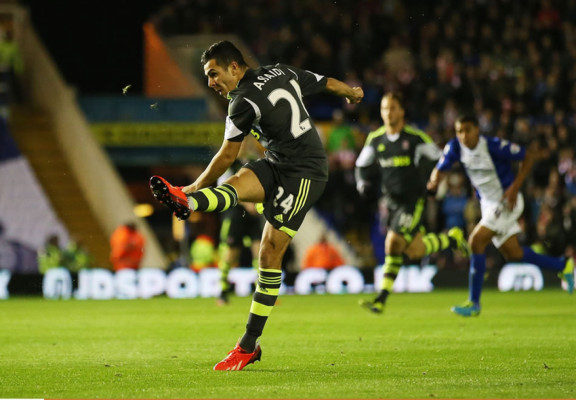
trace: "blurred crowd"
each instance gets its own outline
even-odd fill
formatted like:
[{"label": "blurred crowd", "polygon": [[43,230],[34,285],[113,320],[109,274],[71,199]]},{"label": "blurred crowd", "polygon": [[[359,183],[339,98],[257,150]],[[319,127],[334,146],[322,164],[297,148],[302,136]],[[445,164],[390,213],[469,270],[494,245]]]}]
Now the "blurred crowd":
[{"label": "blurred crowd", "polygon": [[[331,120],[330,128],[323,132],[330,157],[331,181],[318,208],[342,234],[360,239],[367,234],[378,237],[376,202],[360,198],[355,192],[353,171],[354,161],[368,132],[381,125],[379,105],[382,94],[395,89],[404,95],[408,122],[427,132],[442,147],[454,134],[453,127],[456,116],[463,109],[475,111],[483,134],[494,135],[525,145],[536,141],[548,156],[538,163],[524,189],[526,200],[524,242],[553,255],[574,252],[576,237],[576,0],[449,0],[429,2],[410,0],[329,0],[266,0],[243,2],[236,0],[176,0],[166,5],[157,15],[156,23],[163,34],[234,33],[242,38],[262,64],[281,62],[339,78],[354,86],[361,85],[365,93],[364,102],[353,106],[327,99],[312,100],[309,110],[317,120]],[[431,230],[444,230],[456,225],[467,228],[480,218],[477,203],[462,171],[454,171],[442,196],[429,202],[427,224]]]},{"label": "blurred crowd", "polygon": [[14,79],[22,72],[23,67],[23,63],[18,44],[13,39],[14,34],[10,23],[0,16],[0,118],[7,120],[10,114],[10,104],[20,100],[21,94],[18,79]]}]

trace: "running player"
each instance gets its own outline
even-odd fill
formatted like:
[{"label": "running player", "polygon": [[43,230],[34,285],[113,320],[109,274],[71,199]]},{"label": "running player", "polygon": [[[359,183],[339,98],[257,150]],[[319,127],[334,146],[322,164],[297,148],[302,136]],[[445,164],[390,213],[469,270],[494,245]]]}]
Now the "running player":
[{"label": "running player", "polygon": [[[457,227],[450,229],[447,234],[425,233],[421,220],[425,205],[426,193],[426,179],[422,179],[424,159],[436,162],[441,156],[441,151],[427,134],[405,123],[405,112],[401,95],[397,93],[391,92],[384,95],[381,101],[381,114],[384,125],[369,135],[356,163],[356,171],[357,187],[360,193],[380,191],[387,210],[387,230],[385,242],[385,261],[380,291],[373,301],[361,300],[359,305],[376,314],[382,313],[387,299],[393,288],[395,280],[404,261],[404,256],[410,260],[419,260],[432,253],[449,248],[460,251],[464,256],[469,256],[469,251],[462,230]],[[380,174],[373,173],[376,168]],[[432,169],[432,163],[428,170]]]},{"label": "running player", "polygon": [[[533,264],[541,268],[557,271],[562,279],[566,281],[569,294],[574,291],[574,260],[570,258],[558,258],[537,254],[528,247],[519,246],[518,235],[521,231],[518,221],[524,209],[524,203],[520,188],[528,175],[536,158],[536,152],[497,137],[490,138],[480,135],[476,117],[465,115],[458,118],[455,123],[456,137],[447,144],[444,150],[444,155],[432,172],[427,187],[434,192],[445,177],[446,173],[455,162],[461,162],[480,200],[482,218],[468,238],[472,252],[469,279],[469,298],[464,304],[452,307],[452,312],[465,317],[478,316],[481,310],[480,299],[486,267],[485,249],[491,240],[508,262],[524,262]],[[512,165],[513,161],[522,161],[517,175],[513,173]]]}]

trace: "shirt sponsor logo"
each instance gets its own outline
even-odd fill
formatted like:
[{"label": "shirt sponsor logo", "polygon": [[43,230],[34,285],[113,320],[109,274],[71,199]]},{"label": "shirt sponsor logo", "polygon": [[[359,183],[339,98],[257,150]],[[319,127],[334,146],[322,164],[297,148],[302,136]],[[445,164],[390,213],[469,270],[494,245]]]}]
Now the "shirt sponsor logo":
[{"label": "shirt sponsor logo", "polygon": [[385,159],[380,159],[379,161],[380,165],[382,168],[393,167],[401,167],[410,166],[411,164],[411,160],[409,156],[396,156],[398,157],[393,157]]}]

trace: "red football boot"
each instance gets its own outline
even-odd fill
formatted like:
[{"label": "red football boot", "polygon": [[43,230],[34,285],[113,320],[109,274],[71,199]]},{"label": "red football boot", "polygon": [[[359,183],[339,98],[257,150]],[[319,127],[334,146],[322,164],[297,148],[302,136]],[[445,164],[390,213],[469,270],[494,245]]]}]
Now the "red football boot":
[{"label": "red football boot", "polygon": [[259,343],[257,343],[254,352],[250,353],[245,352],[241,347],[237,344],[233,350],[228,353],[227,357],[218,363],[213,367],[214,370],[225,371],[240,371],[246,366],[256,361],[260,361],[262,353]]},{"label": "red football boot", "polygon": [[175,216],[181,220],[187,219],[191,213],[188,203],[188,199],[185,193],[181,189],[182,187],[173,186],[164,179],[158,176],[154,176],[150,178],[150,188],[155,198],[159,201],[167,206],[170,210],[174,212]]}]

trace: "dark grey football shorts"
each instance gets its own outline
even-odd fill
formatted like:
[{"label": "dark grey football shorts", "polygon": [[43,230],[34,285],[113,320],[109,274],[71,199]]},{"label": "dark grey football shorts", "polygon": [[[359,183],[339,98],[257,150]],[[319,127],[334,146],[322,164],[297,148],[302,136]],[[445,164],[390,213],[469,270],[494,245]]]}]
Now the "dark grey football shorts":
[{"label": "dark grey football shorts", "polygon": [[259,159],[246,164],[242,167],[251,169],[257,176],[265,191],[265,200],[263,204],[263,214],[267,221],[275,228],[286,233],[291,237],[295,235],[302,223],[306,214],[313,205],[321,196],[327,183],[322,181],[305,178],[288,177],[282,174],[274,164],[266,159]]}]

